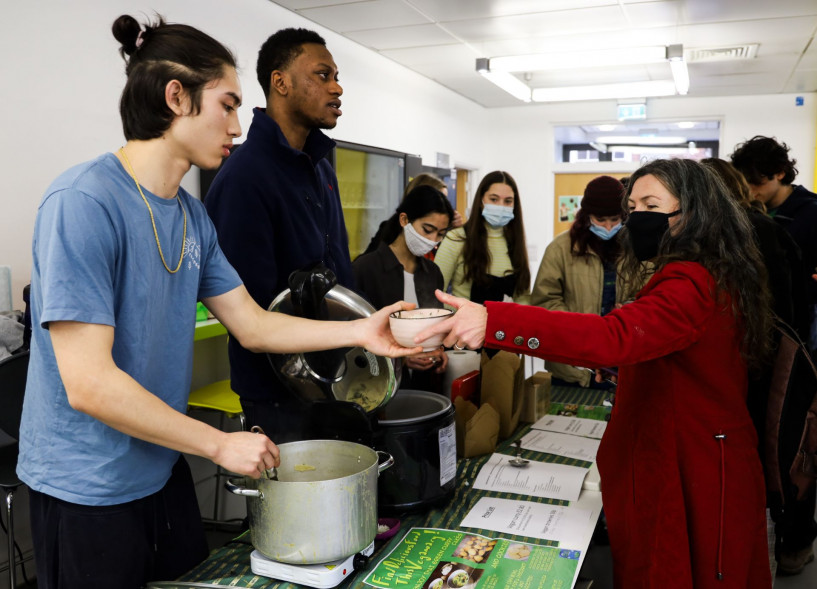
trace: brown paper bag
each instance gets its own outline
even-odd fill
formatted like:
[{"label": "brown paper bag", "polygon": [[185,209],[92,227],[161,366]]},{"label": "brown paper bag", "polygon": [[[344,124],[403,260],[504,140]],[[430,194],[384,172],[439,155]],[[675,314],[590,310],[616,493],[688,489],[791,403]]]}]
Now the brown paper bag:
[{"label": "brown paper bag", "polygon": [[454,400],[456,427],[457,453],[459,457],[466,458],[492,453],[496,449],[499,432],[499,416],[491,405],[485,404],[478,408],[471,402],[458,397]]},{"label": "brown paper bag", "polygon": [[551,374],[543,371],[539,371],[524,381],[523,406],[520,417],[520,421],[524,423],[534,423],[548,413],[550,407],[551,385]]},{"label": "brown paper bag", "polygon": [[481,404],[490,403],[499,415],[500,421],[499,435],[501,440],[510,437],[517,427],[522,409],[524,382],[524,365],[520,356],[503,350],[499,352],[489,359],[483,350],[481,370]]}]

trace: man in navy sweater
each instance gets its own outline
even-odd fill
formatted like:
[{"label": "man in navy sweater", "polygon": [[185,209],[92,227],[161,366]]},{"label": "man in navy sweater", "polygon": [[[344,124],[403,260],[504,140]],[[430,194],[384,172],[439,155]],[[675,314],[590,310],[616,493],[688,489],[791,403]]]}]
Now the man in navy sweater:
[{"label": "man in navy sweater", "polygon": [[[788,157],[789,147],[770,137],[757,136],[739,145],[731,156],[732,163],[745,177],[750,186],[753,196],[764,203],[769,214],[788,231],[801,250],[803,265],[798,276],[792,275],[792,280],[801,280],[807,301],[795,301],[794,326],[803,339],[809,338],[810,351],[814,357],[817,346],[817,322],[814,317],[817,306],[817,283],[811,277],[817,264],[817,196],[801,185],[792,184],[797,174],[796,161]],[[814,517],[817,492],[813,486],[803,499],[787,498],[787,507],[776,528],[779,538],[778,571],[783,574],[799,574],[808,563],[814,560],[812,544],[817,534],[817,524]],[[801,308],[806,311],[798,313]]]},{"label": "man in navy sweater", "polygon": [[[342,88],[338,82],[338,69],[322,38],[317,33],[304,29],[284,29],[274,33],[263,45],[258,54],[257,76],[267,98],[266,109],[256,108],[246,141],[226,160],[205,197],[205,206],[216,227],[220,246],[258,304],[266,309],[279,293],[288,288],[288,278],[291,272],[319,261],[335,272],[340,284],[352,288],[353,278],[347,238],[335,172],[326,157],[336,144],[320,130],[335,128],[340,112]],[[232,389],[240,395],[242,407],[249,424],[262,426],[267,434],[279,443],[303,439],[304,408],[299,400],[280,383],[265,354],[254,353],[242,347],[233,337],[229,340]]]}]

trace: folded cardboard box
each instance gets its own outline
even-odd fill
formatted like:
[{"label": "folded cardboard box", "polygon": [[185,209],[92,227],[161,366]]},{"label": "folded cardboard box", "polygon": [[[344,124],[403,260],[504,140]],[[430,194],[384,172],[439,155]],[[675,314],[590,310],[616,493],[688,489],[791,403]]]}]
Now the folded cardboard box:
[{"label": "folded cardboard box", "polygon": [[551,373],[540,371],[525,380],[521,415],[520,416],[520,421],[526,423],[534,423],[547,414],[550,408],[551,384]]}]

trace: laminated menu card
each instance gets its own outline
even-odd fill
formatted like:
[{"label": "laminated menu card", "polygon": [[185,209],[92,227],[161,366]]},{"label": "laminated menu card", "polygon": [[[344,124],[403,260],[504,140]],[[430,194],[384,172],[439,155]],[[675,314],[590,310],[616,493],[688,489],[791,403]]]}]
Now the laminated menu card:
[{"label": "laminated menu card", "polygon": [[473,484],[474,489],[520,494],[559,500],[576,501],[581,493],[583,482],[589,468],[546,462],[529,461],[524,467],[512,466],[509,455],[494,453],[480,470]]},{"label": "laminated menu card", "polygon": [[571,586],[576,575],[581,551],[565,548],[544,546],[504,539],[496,539],[473,533],[432,528],[411,528],[396,547],[382,558],[363,581],[365,585],[378,588],[435,589],[465,588],[470,589],[563,589]]},{"label": "laminated menu card", "polygon": [[533,429],[551,431],[561,433],[598,439],[601,439],[606,428],[608,422],[590,419],[561,415],[552,415],[548,414],[541,418],[531,426]]},{"label": "laminated menu card", "polygon": [[591,462],[595,462],[601,440],[543,430],[531,429],[529,433],[523,436],[521,445],[524,449],[568,457],[573,459]]}]

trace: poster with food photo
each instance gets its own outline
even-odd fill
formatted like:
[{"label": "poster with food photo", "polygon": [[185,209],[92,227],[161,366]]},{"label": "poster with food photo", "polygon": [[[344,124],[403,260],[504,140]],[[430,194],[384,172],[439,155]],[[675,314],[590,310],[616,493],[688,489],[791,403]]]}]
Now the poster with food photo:
[{"label": "poster with food photo", "polygon": [[397,545],[381,559],[364,580],[365,585],[381,588],[402,587],[409,589],[497,589],[563,589],[571,585],[576,573],[581,551],[548,545],[539,545],[457,531],[432,528],[411,528]]}]

